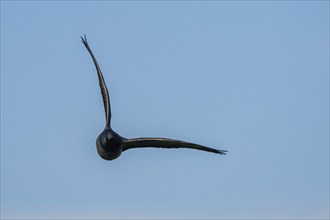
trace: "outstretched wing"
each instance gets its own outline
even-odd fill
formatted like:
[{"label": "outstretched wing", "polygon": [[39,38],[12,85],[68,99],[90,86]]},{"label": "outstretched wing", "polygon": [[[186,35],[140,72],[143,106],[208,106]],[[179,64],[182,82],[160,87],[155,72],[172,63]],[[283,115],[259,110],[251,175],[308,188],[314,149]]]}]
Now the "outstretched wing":
[{"label": "outstretched wing", "polygon": [[163,148],[187,148],[205,151],[220,154],[226,154],[226,152],[228,151],[215,149],[192,143],[164,138],[136,138],[132,139],[127,139],[123,142],[122,147],[123,147],[123,151],[134,148],[150,147]]},{"label": "outstretched wing", "polygon": [[102,73],[97,61],[92,52],[88,44],[87,39],[85,34],[84,37],[81,37],[82,43],[83,43],[90,54],[92,58],[96,68],[98,76],[99,81],[99,85],[101,90],[106,117],[106,126],[109,127],[110,127],[111,114],[111,110],[110,105],[109,96],[106,84],[105,83]]}]

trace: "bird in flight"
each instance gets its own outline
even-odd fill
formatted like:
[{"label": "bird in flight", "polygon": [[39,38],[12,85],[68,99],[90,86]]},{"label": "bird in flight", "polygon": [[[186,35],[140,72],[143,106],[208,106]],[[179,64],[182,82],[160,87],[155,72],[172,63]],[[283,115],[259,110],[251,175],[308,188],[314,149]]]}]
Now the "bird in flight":
[{"label": "bird in flight", "polygon": [[106,124],[104,129],[97,138],[96,143],[97,151],[101,158],[108,160],[113,160],[119,157],[121,153],[129,149],[138,148],[150,147],[163,148],[187,148],[205,151],[223,155],[228,151],[211,148],[197,144],[187,142],[183,141],[164,138],[147,138],[145,137],[128,139],[123,137],[118,134],[112,129],[110,124],[111,120],[111,111],[109,95],[108,90],[106,85],[100,68],[97,61],[88,44],[87,39],[85,34],[84,37],[81,37],[82,42],[88,51],[91,56],[96,68],[104,106],[106,118]]}]

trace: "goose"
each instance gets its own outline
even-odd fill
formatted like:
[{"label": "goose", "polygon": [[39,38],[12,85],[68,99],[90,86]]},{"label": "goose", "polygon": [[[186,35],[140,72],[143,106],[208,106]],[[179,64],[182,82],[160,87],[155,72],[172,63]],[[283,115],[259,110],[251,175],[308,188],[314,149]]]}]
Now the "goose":
[{"label": "goose", "polygon": [[106,121],[105,128],[99,135],[96,140],[96,146],[99,156],[105,160],[113,160],[119,157],[122,153],[129,149],[150,147],[161,148],[175,149],[176,148],[186,148],[210,152],[222,155],[226,154],[227,150],[221,150],[208,147],[201,145],[183,141],[165,138],[152,138],[148,137],[132,138],[125,138],[120,135],[113,130],[111,126],[111,108],[110,103],[109,94],[103,75],[96,59],[87,41],[86,34],[83,38],[81,35],[81,40],[84,45],[88,51],[95,65],[97,73],[104,106]]}]

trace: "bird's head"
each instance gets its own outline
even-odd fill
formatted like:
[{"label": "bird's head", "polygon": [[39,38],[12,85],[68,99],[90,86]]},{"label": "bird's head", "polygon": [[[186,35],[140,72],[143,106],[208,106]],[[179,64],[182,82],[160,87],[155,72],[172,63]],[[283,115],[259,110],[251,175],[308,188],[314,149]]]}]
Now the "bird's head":
[{"label": "bird's head", "polygon": [[121,155],[122,151],[122,145],[121,147],[123,140],[124,139],[111,129],[107,128],[102,131],[98,137],[96,141],[96,145],[98,154],[104,159],[107,160],[112,160],[117,158]]}]

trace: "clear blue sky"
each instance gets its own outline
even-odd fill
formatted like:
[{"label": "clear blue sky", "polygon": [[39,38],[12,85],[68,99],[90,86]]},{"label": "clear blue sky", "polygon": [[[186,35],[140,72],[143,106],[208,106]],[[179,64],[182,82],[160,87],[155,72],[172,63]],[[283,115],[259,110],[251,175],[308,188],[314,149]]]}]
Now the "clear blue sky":
[{"label": "clear blue sky", "polygon": [[[1,218],[264,218],[329,218],[329,1],[217,1],[142,2],[126,1],[72,2],[1,1]],[[189,141],[230,151],[224,156],[192,150],[142,149],[126,151],[115,161],[103,161],[96,152],[95,139],[105,126],[103,106],[94,65],[79,37],[85,33],[103,71],[111,96],[113,128],[124,137],[166,137]]]}]

